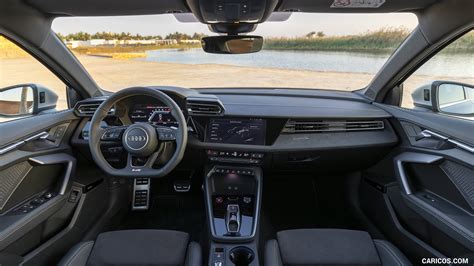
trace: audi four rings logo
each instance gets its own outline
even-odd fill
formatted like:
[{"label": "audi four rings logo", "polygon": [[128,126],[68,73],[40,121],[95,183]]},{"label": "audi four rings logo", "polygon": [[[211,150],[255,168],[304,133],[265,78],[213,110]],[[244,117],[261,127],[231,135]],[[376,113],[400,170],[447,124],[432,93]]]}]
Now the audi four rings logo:
[{"label": "audi four rings logo", "polygon": [[128,139],[127,140],[131,142],[141,142],[146,141],[146,137],[144,136],[140,136],[137,135],[133,136],[128,136]]}]

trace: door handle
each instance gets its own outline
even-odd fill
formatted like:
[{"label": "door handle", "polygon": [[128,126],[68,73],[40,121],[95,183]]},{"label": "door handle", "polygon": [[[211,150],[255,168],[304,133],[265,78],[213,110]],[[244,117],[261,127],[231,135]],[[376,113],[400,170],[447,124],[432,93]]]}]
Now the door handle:
[{"label": "door handle", "polygon": [[427,138],[437,139],[438,140],[449,143],[460,149],[462,149],[471,153],[474,153],[474,147],[468,145],[452,139],[450,138],[426,129],[422,131],[415,137],[416,142],[417,141]]},{"label": "door handle", "polygon": [[27,138],[16,142],[1,149],[0,150],[0,155],[3,155],[20,147],[25,144],[29,143],[36,140],[41,140],[45,139],[50,135],[45,131],[40,133],[39,133]]},{"label": "door handle", "polygon": [[425,138],[435,138],[440,140],[444,140],[444,141],[448,140],[448,138],[439,134],[436,133],[429,130],[422,130],[415,138],[415,140],[418,141]]}]

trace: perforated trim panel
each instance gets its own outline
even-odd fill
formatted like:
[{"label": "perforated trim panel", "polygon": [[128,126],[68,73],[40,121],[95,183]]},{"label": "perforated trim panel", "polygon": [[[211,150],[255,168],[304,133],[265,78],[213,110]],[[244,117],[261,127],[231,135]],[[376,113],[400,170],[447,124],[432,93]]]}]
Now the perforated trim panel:
[{"label": "perforated trim panel", "polygon": [[15,190],[19,185],[27,174],[33,167],[26,161],[23,162],[19,163],[0,171],[0,210],[2,210]]},{"label": "perforated trim panel", "polygon": [[474,210],[474,170],[470,169],[466,167],[449,161],[445,161],[441,166],[443,170],[460,191],[468,203],[470,207]]}]

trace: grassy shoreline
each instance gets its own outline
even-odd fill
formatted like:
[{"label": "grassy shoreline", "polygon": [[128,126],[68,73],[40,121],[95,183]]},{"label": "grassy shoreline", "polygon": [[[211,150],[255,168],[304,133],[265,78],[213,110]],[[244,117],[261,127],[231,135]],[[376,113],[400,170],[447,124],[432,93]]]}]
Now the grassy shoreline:
[{"label": "grassy shoreline", "polygon": [[[272,50],[310,51],[325,51],[348,52],[381,53],[391,53],[396,50],[401,43],[408,37],[409,31],[405,29],[397,29],[388,28],[362,34],[345,36],[332,36],[307,38],[303,37],[289,38],[266,38],[263,49]],[[444,49],[441,53],[459,54],[474,53],[474,31],[467,34],[457,41]]]}]

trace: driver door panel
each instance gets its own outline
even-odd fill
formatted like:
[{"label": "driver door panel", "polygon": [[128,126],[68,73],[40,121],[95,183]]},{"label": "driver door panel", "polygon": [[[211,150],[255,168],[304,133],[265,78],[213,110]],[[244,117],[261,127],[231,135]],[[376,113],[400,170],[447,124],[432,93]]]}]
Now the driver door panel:
[{"label": "driver door panel", "polygon": [[68,215],[57,215],[60,211],[65,212],[64,208],[71,210],[75,207],[69,200],[76,166],[76,160],[71,154],[69,139],[78,121],[71,111],[62,111],[0,123],[0,186],[0,253],[7,253],[22,257],[43,243],[65,226],[70,218]]}]

